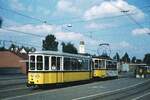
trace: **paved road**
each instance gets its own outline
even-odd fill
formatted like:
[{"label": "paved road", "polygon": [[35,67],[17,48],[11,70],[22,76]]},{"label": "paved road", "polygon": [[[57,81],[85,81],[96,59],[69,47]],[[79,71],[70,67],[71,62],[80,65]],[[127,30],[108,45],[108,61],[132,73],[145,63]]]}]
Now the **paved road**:
[{"label": "paved road", "polygon": [[[117,91],[116,96],[118,99],[118,95],[117,95],[120,91],[121,90],[121,93],[123,93],[126,91],[122,91],[122,89],[126,89],[125,90],[129,88],[127,95],[128,94],[135,91],[129,91],[130,89],[135,89],[136,91],[135,87],[136,85],[136,88],[140,86],[138,86],[137,85],[140,85],[142,88],[138,91],[145,91],[143,92],[144,93],[140,92],[140,94],[136,95],[136,97],[144,95],[143,94],[143,93],[147,94],[143,97],[141,97],[146,99],[146,96],[148,97],[149,95],[149,90],[146,90],[146,88],[150,88],[150,85],[147,86],[146,84],[150,83],[149,79],[145,79],[127,78],[121,78],[119,79],[114,80],[100,81],[96,82],[87,84],[74,86],[70,87],[61,88],[44,90],[31,90],[27,88],[13,90],[9,90],[5,92],[0,90],[0,98],[6,100],[43,100],[78,100],[82,99],[85,100],[89,99],[98,100],[103,97],[100,96],[104,95],[103,96],[113,91],[114,94],[114,91]],[[115,96],[109,95],[111,99]],[[104,100],[106,100],[109,98],[104,98]],[[119,94],[122,95],[124,95],[123,94]],[[143,83],[144,82],[145,82],[147,83]],[[144,84],[144,86],[142,85]]]}]

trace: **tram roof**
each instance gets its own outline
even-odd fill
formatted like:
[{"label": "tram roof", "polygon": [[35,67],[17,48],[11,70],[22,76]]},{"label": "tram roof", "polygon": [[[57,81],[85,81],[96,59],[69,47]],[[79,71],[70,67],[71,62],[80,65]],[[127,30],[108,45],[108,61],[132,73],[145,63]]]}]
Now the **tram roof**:
[{"label": "tram roof", "polygon": [[35,54],[36,55],[37,54],[50,55],[63,56],[76,57],[89,58],[91,57],[89,56],[79,54],[75,54],[65,53],[54,51],[37,51],[35,52],[29,53],[29,55],[34,55]]}]

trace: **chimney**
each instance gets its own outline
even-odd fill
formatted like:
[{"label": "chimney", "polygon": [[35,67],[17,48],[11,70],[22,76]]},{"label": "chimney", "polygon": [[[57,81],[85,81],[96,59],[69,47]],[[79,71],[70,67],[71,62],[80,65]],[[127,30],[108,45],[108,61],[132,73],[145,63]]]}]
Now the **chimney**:
[{"label": "chimney", "polygon": [[85,45],[84,41],[80,41],[79,49],[79,53],[84,54],[85,54]]}]

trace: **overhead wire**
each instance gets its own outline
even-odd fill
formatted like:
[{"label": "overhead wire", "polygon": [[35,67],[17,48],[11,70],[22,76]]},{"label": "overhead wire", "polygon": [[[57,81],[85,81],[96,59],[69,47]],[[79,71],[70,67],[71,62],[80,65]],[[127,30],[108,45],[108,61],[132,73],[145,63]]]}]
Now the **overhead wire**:
[{"label": "overhead wire", "polygon": [[[120,12],[122,12],[131,20],[138,26],[143,29],[144,29],[144,27],[134,19],[131,15],[127,13],[129,11],[126,11],[126,10],[119,7],[115,5],[111,2],[111,5],[120,10]],[[144,31],[149,34],[150,34],[150,33],[145,30]]]}]

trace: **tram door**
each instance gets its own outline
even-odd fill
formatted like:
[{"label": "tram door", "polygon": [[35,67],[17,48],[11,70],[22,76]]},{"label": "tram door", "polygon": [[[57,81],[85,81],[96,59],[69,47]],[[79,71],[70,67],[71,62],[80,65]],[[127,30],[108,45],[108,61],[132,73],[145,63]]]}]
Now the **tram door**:
[{"label": "tram door", "polygon": [[55,79],[55,81],[61,83],[59,82],[63,82],[63,76],[62,78],[63,72],[61,71],[62,69],[62,57],[58,57],[52,56],[51,59],[51,70],[54,71],[56,81]]}]

